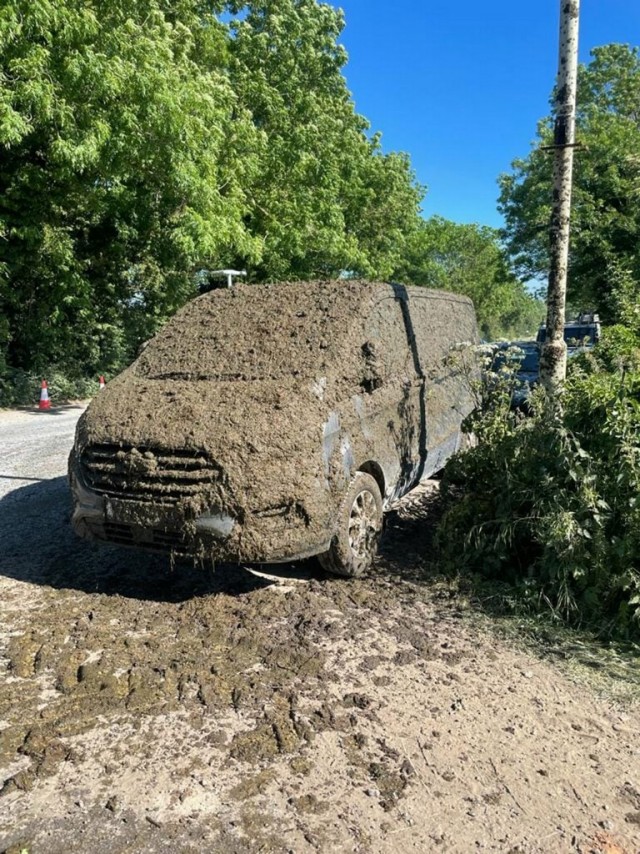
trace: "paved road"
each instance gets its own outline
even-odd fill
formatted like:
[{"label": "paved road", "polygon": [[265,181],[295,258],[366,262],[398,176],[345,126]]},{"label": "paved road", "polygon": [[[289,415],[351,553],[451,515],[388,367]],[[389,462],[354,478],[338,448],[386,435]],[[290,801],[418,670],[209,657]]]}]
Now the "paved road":
[{"label": "paved road", "polygon": [[73,441],[76,423],[85,406],[79,405],[43,411],[0,411],[0,497],[33,481],[47,480],[66,474],[67,460]]},{"label": "paved road", "polygon": [[[25,582],[31,585],[32,600],[38,599],[42,585],[60,589],[74,588],[85,591],[116,590],[134,595],[140,586],[148,593],[147,585],[163,584],[165,572],[170,565],[168,557],[139,552],[82,540],[75,535],[70,525],[71,495],[67,480],[67,461],[73,442],[76,423],[85,407],[80,405],[54,409],[49,412],[0,411],[0,599],[7,601],[11,591],[19,597],[20,585]],[[187,580],[185,596],[194,593]]]}]

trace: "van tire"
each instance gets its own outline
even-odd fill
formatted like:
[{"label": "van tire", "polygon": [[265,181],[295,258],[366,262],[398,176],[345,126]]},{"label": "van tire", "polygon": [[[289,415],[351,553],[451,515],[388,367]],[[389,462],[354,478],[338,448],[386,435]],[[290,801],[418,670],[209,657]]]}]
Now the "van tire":
[{"label": "van tire", "polygon": [[380,489],[375,479],[370,475],[359,471],[351,482],[339,510],[337,520],[337,532],[334,536],[328,551],[318,556],[321,566],[330,573],[344,577],[360,577],[370,569],[376,555],[383,526],[383,504]]}]

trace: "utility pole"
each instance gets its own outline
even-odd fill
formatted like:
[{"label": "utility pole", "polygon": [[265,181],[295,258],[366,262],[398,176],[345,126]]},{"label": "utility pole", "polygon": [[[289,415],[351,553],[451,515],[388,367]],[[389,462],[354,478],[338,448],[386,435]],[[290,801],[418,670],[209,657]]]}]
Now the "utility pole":
[{"label": "utility pole", "polygon": [[575,142],[575,122],[578,46],[579,10],[579,0],[560,0],[560,32],[559,59],[555,101],[553,192],[553,203],[550,230],[550,264],[548,284],[546,338],[542,349],[540,365],[540,380],[549,393],[554,394],[559,391],[566,377],[566,357],[567,350],[564,335],[572,185],[573,157]]}]

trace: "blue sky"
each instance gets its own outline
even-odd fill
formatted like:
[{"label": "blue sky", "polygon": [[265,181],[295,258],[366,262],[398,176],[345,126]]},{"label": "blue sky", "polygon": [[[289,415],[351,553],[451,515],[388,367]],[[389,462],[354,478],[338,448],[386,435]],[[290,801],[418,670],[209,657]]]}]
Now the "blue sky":
[{"label": "blue sky", "polygon": [[[408,152],[419,181],[429,187],[424,206],[424,215],[438,214],[454,220],[499,226],[502,222],[496,208],[498,174],[509,169],[512,159],[527,154],[535,137],[537,121],[549,112],[549,96],[557,71],[559,0],[410,0],[392,5],[387,0],[337,0],[331,4],[344,10],[347,24],[341,39],[350,56],[345,74],[357,108],[383,136],[383,149]],[[640,2],[636,0],[581,0],[580,61],[588,61],[590,48],[613,41],[640,45]]]}]

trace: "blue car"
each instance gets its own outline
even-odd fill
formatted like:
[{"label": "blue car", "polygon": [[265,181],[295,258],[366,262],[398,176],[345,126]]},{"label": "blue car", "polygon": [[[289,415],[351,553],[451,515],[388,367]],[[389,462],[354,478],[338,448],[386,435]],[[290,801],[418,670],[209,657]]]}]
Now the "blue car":
[{"label": "blue car", "polygon": [[491,370],[497,372],[504,366],[508,364],[510,368],[514,370],[514,377],[511,401],[511,408],[516,409],[526,409],[532,389],[538,381],[539,373],[540,351],[538,344],[534,341],[519,341],[503,342],[498,345],[492,360]]}]

